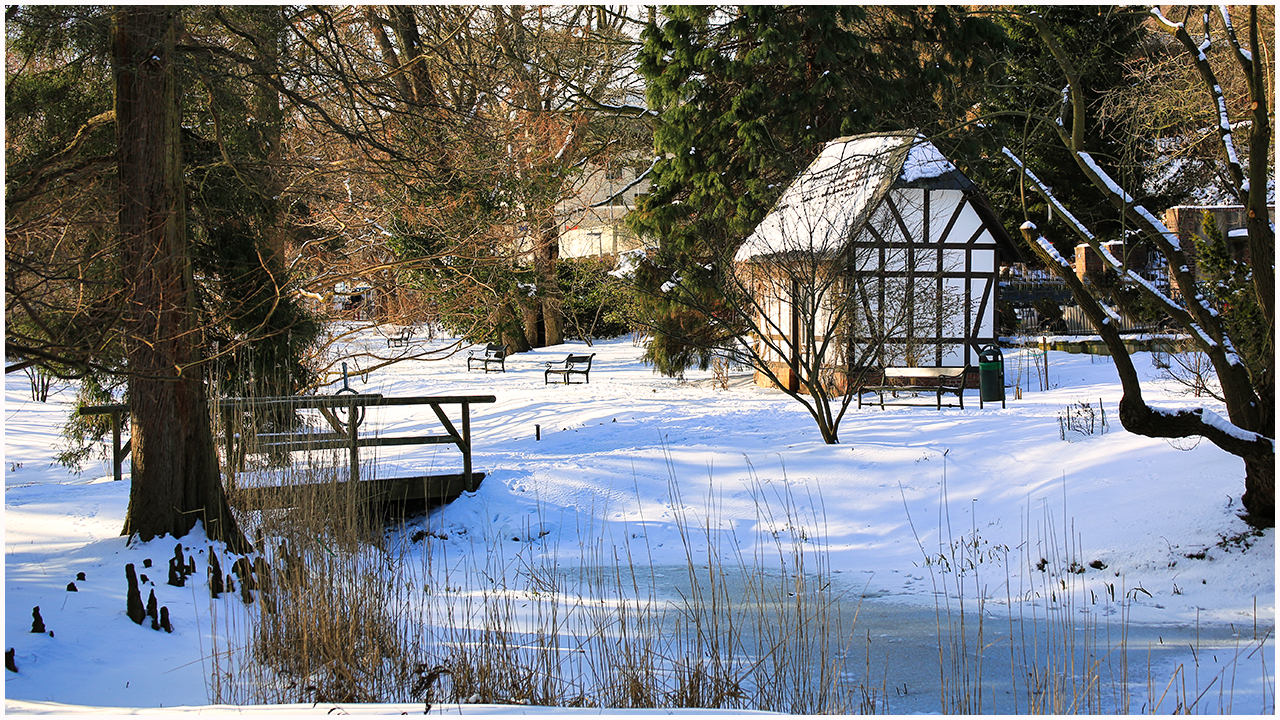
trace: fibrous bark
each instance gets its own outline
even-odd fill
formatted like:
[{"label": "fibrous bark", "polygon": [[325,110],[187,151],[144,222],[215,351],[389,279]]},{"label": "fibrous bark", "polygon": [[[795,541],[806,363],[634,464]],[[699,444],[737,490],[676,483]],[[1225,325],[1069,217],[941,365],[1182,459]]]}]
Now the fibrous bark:
[{"label": "fibrous bark", "polygon": [[146,541],[162,535],[183,536],[200,520],[208,537],[226,541],[233,552],[248,550],[223,493],[200,362],[199,330],[186,226],[180,138],[180,117],[173,56],[179,21],[179,7],[127,7],[118,10],[113,25],[113,58],[116,93],[117,161],[120,190],[121,271],[127,290],[129,389],[132,442],[132,484],[123,534]]}]

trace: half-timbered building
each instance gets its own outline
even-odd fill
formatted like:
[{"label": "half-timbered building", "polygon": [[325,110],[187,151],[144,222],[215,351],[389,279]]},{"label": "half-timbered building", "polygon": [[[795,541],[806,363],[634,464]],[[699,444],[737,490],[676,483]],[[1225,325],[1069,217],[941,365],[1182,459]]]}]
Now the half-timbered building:
[{"label": "half-timbered building", "polygon": [[[1018,250],[997,215],[972,182],[933,145],[911,132],[844,137],[830,142],[808,168],[798,176],[736,253],[735,266],[758,311],[757,348],[781,381],[794,386],[796,374],[836,369],[836,382],[854,368],[977,366],[980,348],[996,341],[999,265],[1019,258]],[[812,363],[814,354],[821,358],[822,369]]]}]

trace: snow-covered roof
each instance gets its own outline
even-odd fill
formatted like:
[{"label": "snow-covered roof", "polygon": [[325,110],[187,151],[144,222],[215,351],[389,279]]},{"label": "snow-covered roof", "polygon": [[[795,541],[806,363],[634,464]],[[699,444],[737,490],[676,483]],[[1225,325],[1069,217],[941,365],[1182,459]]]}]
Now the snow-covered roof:
[{"label": "snow-covered roof", "polygon": [[829,142],[818,156],[782,194],[770,212],[740,247],[735,257],[736,261],[790,252],[833,253],[841,249],[848,238],[857,232],[892,187],[944,186],[968,190],[973,186],[936,147],[914,132],[848,136]]},{"label": "snow-covered roof", "polygon": [[909,183],[927,179],[940,177],[948,173],[956,172],[957,168],[932,144],[921,139],[911,145],[900,175],[900,180]]}]

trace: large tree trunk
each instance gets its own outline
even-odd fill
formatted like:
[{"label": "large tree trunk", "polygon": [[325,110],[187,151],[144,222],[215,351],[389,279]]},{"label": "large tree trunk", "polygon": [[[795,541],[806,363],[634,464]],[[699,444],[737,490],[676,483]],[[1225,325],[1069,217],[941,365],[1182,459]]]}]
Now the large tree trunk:
[{"label": "large tree trunk", "polygon": [[545,346],[543,339],[543,330],[540,299],[535,297],[531,298],[522,294],[516,298],[522,319],[523,333],[532,349]]},{"label": "large tree trunk", "polygon": [[529,351],[532,347],[523,329],[523,317],[511,303],[503,301],[499,304],[497,308],[490,313],[490,324],[494,328],[498,341],[506,347],[508,353],[520,353]]},{"label": "large tree trunk", "polygon": [[132,429],[132,485],[123,534],[146,541],[166,534],[181,538],[200,520],[209,538],[226,541],[235,553],[249,549],[231,513],[223,491],[200,364],[199,332],[187,239],[180,142],[180,118],[173,58],[180,9],[175,7],[123,7],[114,17],[113,38],[120,200],[119,223],[123,277],[129,291],[129,393]]},{"label": "large tree trunk", "polygon": [[559,226],[553,217],[542,222],[538,230],[532,259],[537,282],[537,295],[526,308],[526,332],[535,348],[564,344],[563,294],[560,290],[557,275],[557,265],[559,257]]},{"label": "large tree trunk", "polygon": [[539,276],[539,295],[542,300],[541,304],[544,334],[544,346],[558,345],[565,343],[563,308],[563,295],[560,289],[557,273],[557,266],[559,258],[559,224],[553,217],[544,229],[540,241],[542,251],[537,259]]},{"label": "large tree trunk", "polygon": [[[262,160],[271,170],[261,174],[263,185],[259,190],[264,197],[279,198],[284,192],[282,132],[285,120],[279,91],[269,81],[255,83],[252,101],[256,118],[254,127],[260,135],[258,140],[263,153]],[[246,8],[251,20],[251,26],[259,44],[259,51],[263,69],[272,78],[279,78],[279,57],[280,35],[285,24],[282,8],[273,6]],[[284,267],[284,260],[289,233],[275,215],[279,206],[273,208],[273,223],[269,231],[265,231],[265,249],[268,254],[263,260],[264,266],[271,268]]]}]

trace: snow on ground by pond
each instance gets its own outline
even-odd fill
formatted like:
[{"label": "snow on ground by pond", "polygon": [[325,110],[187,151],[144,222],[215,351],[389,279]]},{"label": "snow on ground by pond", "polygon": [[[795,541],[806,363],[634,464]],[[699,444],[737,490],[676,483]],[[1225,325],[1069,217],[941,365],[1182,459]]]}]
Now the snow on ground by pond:
[{"label": "snow on ground by pond", "polygon": [[[1023,398],[979,408],[977,389],[967,392],[964,408],[852,408],[840,429],[841,445],[824,445],[804,408],[777,391],[755,387],[743,373],[719,390],[710,373],[691,372],[685,381],[659,377],[638,361],[642,349],[623,339],[548,348],[509,357],[506,374],[467,372],[465,352],[437,362],[408,361],[359,376],[369,361],[353,357],[352,388],[392,396],[493,394],[497,402],[473,406],[474,466],[487,475],[479,489],[434,512],[427,522],[452,563],[482,566],[491,552],[504,572],[518,575],[530,560],[574,567],[626,555],[652,566],[686,565],[689,546],[702,558],[708,540],[726,539],[747,556],[776,557],[767,547],[773,538],[800,539],[825,553],[832,572],[851,597],[932,609],[940,581],[923,560],[973,532],[992,547],[1008,546],[1009,562],[985,575],[985,593],[994,606],[1038,586],[1032,565],[1055,546],[1074,548],[1083,583],[1100,598],[1111,590],[1130,595],[1129,622],[1150,625],[1210,625],[1232,628],[1247,639],[1274,628],[1274,530],[1254,538],[1240,519],[1243,463],[1205,442],[1157,440],[1130,435],[1117,425],[1118,380],[1108,358],[1049,352],[1049,390],[1022,374]],[[6,672],[7,712],[60,712],[203,706],[210,701],[209,656],[223,641],[212,630],[217,604],[203,587],[170,588],[163,580],[172,538],[128,548],[119,534],[128,500],[128,482],[115,483],[106,462],[93,463],[79,476],[51,462],[72,393],[64,388],[44,404],[31,402],[24,375],[5,376],[5,647],[14,649],[18,673]],[[156,597],[175,616],[172,636],[135,625],[125,616],[123,564],[150,559]],[[384,449],[376,471],[382,476],[460,471],[452,445]],[[544,385],[542,367],[569,352],[596,352],[589,385]],[[1060,439],[1060,416],[1083,402],[1106,411],[1107,433]],[[370,411],[387,433],[434,432],[435,418],[422,407]],[[1150,376],[1148,400],[1167,406],[1199,401],[1185,398],[1140,352],[1135,363]],[[1020,351],[1006,350],[1006,381],[1017,380]],[[1273,684],[1274,643],[1266,644],[1266,668],[1258,682]],[[29,633],[36,605],[50,633]],[[360,341],[385,353],[383,337],[368,331]],[[709,528],[682,540],[680,524]],[[494,706],[465,706],[467,712],[511,712]],[[1274,693],[1262,692],[1266,709],[1274,708]]]}]

